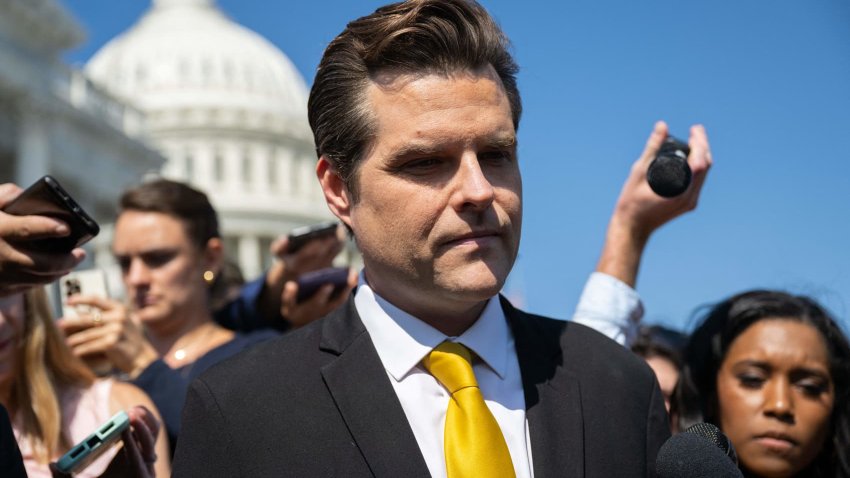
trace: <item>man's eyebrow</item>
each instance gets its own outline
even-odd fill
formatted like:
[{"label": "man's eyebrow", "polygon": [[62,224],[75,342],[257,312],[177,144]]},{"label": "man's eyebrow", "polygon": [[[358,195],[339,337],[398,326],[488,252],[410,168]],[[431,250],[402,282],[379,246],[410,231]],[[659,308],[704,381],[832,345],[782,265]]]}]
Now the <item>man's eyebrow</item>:
[{"label": "man's eyebrow", "polygon": [[417,143],[408,143],[395,150],[393,150],[391,156],[394,158],[403,158],[413,156],[425,156],[437,154],[444,149],[439,144]]},{"label": "man's eyebrow", "polygon": [[503,148],[501,149],[515,148],[517,145],[517,139],[515,135],[511,135],[507,136],[503,136],[489,139],[485,144],[489,147],[494,148]]},{"label": "man's eyebrow", "polygon": [[144,257],[148,257],[153,255],[168,254],[174,253],[178,252],[179,248],[177,247],[157,247],[153,248],[135,252],[136,253],[119,253],[113,250],[113,256],[117,259],[124,258],[128,258],[133,256]]},{"label": "man's eyebrow", "polygon": [[[391,155],[394,158],[403,158],[413,156],[425,156],[441,154],[445,149],[445,145],[438,143],[408,143],[393,151]],[[517,147],[517,140],[515,135],[508,135],[485,139],[483,145],[488,148],[501,149],[509,149]]]}]

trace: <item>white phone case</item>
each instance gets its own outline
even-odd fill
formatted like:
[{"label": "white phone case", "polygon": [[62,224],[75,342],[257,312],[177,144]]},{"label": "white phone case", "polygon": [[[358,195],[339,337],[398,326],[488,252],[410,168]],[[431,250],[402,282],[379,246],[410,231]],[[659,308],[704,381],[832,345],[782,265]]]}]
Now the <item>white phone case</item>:
[{"label": "white phone case", "polygon": [[104,297],[108,297],[105,273],[99,269],[90,269],[70,273],[59,280],[59,287],[61,298],[62,313],[65,318],[73,318],[77,317],[81,314],[86,314],[90,313],[90,307],[85,305],[71,306],[66,303],[67,299],[73,295],[90,295]]}]

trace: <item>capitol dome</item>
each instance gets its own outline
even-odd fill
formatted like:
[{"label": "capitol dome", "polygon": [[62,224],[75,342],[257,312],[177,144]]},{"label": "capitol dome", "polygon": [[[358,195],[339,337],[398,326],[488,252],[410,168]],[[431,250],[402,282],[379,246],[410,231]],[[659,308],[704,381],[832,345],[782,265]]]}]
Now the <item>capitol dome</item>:
[{"label": "capitol dome", "polygon": [[103,46],[86,65],[86,75],[114,95],[142,110],[150,142],[168,160],[161,172],[163,176],[188,182],[207,193],[218,211],[228,255],[240,265],[247,278],[257,275],[270,263],[268,247],[274,238],[296,227],[332,219],[315,176],[316,155],[306,111],[308,93],[304,80],[288,58],[265,38],[233,21],[211,0],[154,0],[152,5],[132,27]]},{"label": "capitol dome", "polygon": [[95,54],[85,68],[89,76],[115,94],[147,112],[151,129],[167,128],[175,122],[183,126],[202,120],[191,116],[204,115],[203,123],[230,128],[267,129],[310,135],[305,123],[307,90],[303,79],[287,57],[262,36],[232,21],[209,0],[154,0],[152,8],[128,31],[113,39]]}]

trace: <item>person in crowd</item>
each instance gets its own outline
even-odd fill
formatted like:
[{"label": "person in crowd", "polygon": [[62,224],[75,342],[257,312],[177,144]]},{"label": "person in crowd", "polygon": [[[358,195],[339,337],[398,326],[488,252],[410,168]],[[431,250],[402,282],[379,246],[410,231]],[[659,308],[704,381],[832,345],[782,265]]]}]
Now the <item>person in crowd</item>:
[{"label": "person in crowd", "polygon": [[140,476],[168,476],[170,469],[167,439],[159,435],[155,449],[150,446],[157,434],[157,421],[149,414],[157,409],[146,394],[135,386],[110,379],[97,379],[81,361],[71,354],[54,322],[44,288],[39,287],[0,298],[0,402],[10,413],[14,430],[29,477],[51,476],[50,464],[120,410],[129,410],[133,418],[134,435],[146,444],[140,453],[136,439],[126,436],[124,442],[128,455],[111,449],[93,462],[77,476],[85,477],[120,476],[107,471],[113,467],[120,468],[118,461],[130,459],[133,454],[142,453],[145,459]]},{"label": "person in crowd", "polygon": [[93,306],[94,313],[61,319],[60,325],[67,335],[66,340],[74,354],[93,363],[104,361],[148,393],[161,412],[172,444],[177,440],[181,410],[189,382],[208,367],[246,348],[276,335],[272,330],[262,330],[246,333],[231,331],[213,321],[210,305],[211,295],[223,261],[223,249],[216,212],[204,194],[183,183],[160,179],[142,184],[125,192],[121,198],[120,209],[114,231],[112,250],[120,266],[129,301],[129,307],[117,301],[99,297],[73,296],[68,304]]},{"label": "person in crowd", "polygon": [[[344,245],[342,226],[336,235],[330,235],[314,239],[294,253],[289,251],[288,236],[283,236],[274,241],[270,247],[270,252],[276,259],[268,271],[260,277],[243,285],[221,306],[214,306],[214,320],[226,328],[236,331],[248,332],[264,328],[268,328],[284,332],[300,327],[325,315],[340,304],[339,296],[332,296],[333,287],[329,285],[322,288],[315,294],[302,302],[297,301],[297,280],[302,274],[332,266],[334,259],[342,249]],[[351,277],[351,288],[355,283],[355,277]]]},{"label": "person in crowd", "polygon": [[632,352],[643,358],[655,373],[664,398],[667,411],[670,412],[670,401],[679,377],[679,370],[681,366],[681,353],[688,336],[681,332],[658,325],[640,326],[637,337],[631,347]]},{"label": "person in crowd", "polygon": [[[319,154],[317,174],[330,209],[352,232],[366,264],[356,291],[343,307],[295,332],[260,345],[211,369],[194,381],[187,397],[182,433],[175,456],[175,476],[337,475],[354,476],[653,476],[655,455],[670,431],[660,391],[649,367],[625,348],[575,322],[555,321],[519,311],[497,295],[516,258],[522,219],[521,181],[516,154],[516,135],[521,109],[513,62],[503,33],[479,3],[461,0],[415,0],[381,7],[372,15],[353,21],[326,49],[310,94],[308,111]],[[692,129],[691,154],[706,172],[709,163],[708,144],[703,128]],[[644,154],[654,156],[667,130],[659,124]],[[609,407],[611,397],[629,397],[621,406]]]},{"label": "person in crowd", "polygon": [[[49,252],[37,251],[28,247],[28,242],[33,240],[52,237],[62,237],[69,234],[70,230],[66,224],[58,220],[42,216],[15,216],[4,213],[0,209],[0,297],[18,293],[37,285],[48,284],[69,272],[85,258],[85,252],[80,247],[68,252]],[[14,183],[0,184],[0,208],[9,203],[21,193],[22,189]]]},{"label": "person in crowd", "polygon": [[772,290],[754,290],[735,295],[710,308],[690,338],[684,352],[684,362],[672,402],[672,415],[680,431],[698,422],[708,422],[717,426],[728,436],[735,447],[740,466],[747,477],[819,477],[850,478],[850,348],[847,338],[827,311],[811,298]]}]

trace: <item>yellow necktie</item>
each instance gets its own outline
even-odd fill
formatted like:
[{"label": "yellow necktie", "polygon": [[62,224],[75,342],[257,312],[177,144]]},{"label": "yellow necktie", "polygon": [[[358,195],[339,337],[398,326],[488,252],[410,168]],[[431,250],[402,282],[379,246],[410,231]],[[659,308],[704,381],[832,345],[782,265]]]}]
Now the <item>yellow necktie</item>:
[{"label": "yellow necktie", "polygon": [[471,353],[465,346],[450,342],[443,342],[432,351],[423,361],[425,368],[450,392],[451,397],[448,405],[444,435],[444,449],[448,478],[488,477],[515,477],[514,469],[506,442],[499,426],[489,409],[486,405],[474,375],[471,363]]}]

